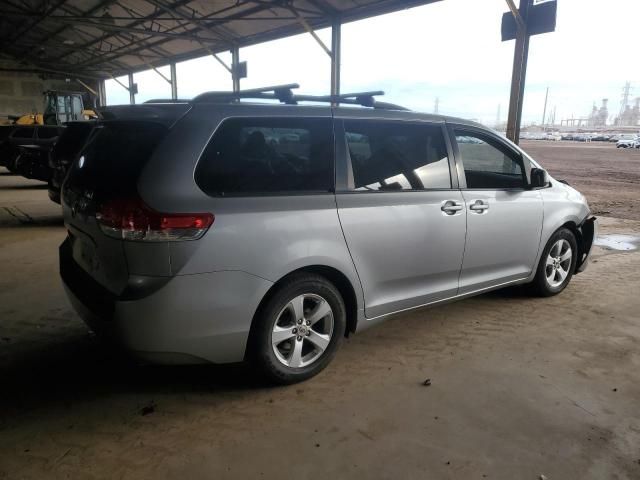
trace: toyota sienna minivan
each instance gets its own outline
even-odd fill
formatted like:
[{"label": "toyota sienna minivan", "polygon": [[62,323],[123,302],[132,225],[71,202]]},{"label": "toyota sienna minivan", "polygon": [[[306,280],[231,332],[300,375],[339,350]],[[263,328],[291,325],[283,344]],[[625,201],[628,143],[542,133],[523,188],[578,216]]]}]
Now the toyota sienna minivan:
[{"label": "toyota sienna minivan", "polygon": [[74,162],[62,188],[62,205],[68,236],[60,248],[60,272],[71,303],[93,331],[115,340],[144,361],[173,364],[251,361],[273,382],[290,383],[312,377],[330,362],[345,335],[364,330],[392,314],[465,297],[516,284],[525,284],[542,297],[558,294],[586,265],[595,233],[595,223],[583,194],[550,176],[519,147],[475,122],[414,112],[374,100],[378,92],[330,97],[293,96],[292,85],[235,93],[209,92],[189,101],[157,101],[135,106],[108,107]]}]

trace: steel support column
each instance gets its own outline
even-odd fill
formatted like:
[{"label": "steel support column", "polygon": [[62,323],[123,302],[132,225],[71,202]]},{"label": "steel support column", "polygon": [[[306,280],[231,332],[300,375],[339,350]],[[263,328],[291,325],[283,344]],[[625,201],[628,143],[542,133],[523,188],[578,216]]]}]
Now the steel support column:
[{"label": "steel support column", "polygon": [[98,106],[102,107],[106,106],[106,90],[105,81],[103,80],[99,80],[98,83]]},{"label": "steel support column", "polygon": [[236,46],[231,49],[232,59],[232,64],[231,68],[233,87],[233,92],[240,92],[240,86],[239,65],[240,61],[239,56],[239,47]]},{"label": "steel support column", "polygon": [[134,74],[130,73],[128,75],[128,87],[129,85],[128,91],[129,89],[130,104],[133,105],[135,104],[135,99],[133,75]]},{"label": "steel support column", "polygon": [[533,0],[520,0],[520,5],[519,12],[522,19],[523,23],[518,22],[517,32],[515,46],[509,107],[506,136],[516,144],[519,142],[519,138],[521,122],[523,102],[529,46],[529,37],[526,26],[528,12]]},{"label": "steel support column", "polygon": [[171,97],[174,101],[178,98],[177,77],[176,65],[174,61],[170,65],[171,90]]},{"label": "steel support column", "polygon": [[331,89],[330,91],[331,95],[340,95],[340,74],[341,52],[341,22],[335,18],[332,24],[331,51]]}]

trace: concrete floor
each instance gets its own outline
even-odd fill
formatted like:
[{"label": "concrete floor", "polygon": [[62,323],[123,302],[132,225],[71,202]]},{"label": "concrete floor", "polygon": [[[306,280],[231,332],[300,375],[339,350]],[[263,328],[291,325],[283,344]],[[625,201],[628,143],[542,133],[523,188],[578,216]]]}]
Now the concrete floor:
[{"label": "concrete floor", "polygon": [[[618,253],[597,248],[595,262],[559,296],[548,299],[529,298],[518,290],[496,292],[453,304],[402,315],[345,342],[332,365],[319,376],[303,384],[282,388],[266,388],[255,382],[243,367],[140,367],[127,362],[93,338],[66,302],[57,274],[57,247],[65,235],[57,206],[49,202],[42,185],[0,172],[0,479],[41,478],[292,478],[541,479],[639,479],[640,471],[640,255],[635,251]],[[602,233],[640,234],[640,221],[606,219],[601,222]],[[429,377],[432,386],[421,385]]]}]

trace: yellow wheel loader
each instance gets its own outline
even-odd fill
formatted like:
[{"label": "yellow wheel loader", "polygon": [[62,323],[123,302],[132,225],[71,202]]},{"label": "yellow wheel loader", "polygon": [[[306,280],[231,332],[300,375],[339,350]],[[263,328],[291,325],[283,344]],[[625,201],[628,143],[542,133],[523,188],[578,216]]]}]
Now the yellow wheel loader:
[{"label": "yellow wheel loader", "polygon": [[45,102],[43,113],[36,113],[9,117],[10,123],[0,126],[0,166],[4,166],[10,171],[27,177],[46,181],[50,179],[52,172],[48,164],[48,155],[68,122],[74,122],[99,118],[94,109],[85,109],[85,98],[93,104],[93,99],[89,98],[87,94],[77,92],[48,90],[43,93]]},{"label": "yellow wheel loader", "polygon": [[46,90],[48,91],[43,92],[44,100],[44,113],[36,113],[26,114],[19,116],[9,116],[9,121],[5,124],[12,125],[61,125],[69,121],[86,120],[98,118],[94,110],[85,108],[85,100],[89,100],[89,103],[93,103],[87,94],[79,92]]}]

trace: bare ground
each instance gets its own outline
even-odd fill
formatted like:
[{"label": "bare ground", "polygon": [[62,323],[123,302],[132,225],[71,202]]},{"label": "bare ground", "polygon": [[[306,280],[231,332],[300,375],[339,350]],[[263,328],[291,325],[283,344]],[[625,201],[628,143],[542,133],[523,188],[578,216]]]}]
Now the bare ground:
[{"label": "bare ground", "polygon": [[[640,350],[640,253],[618,253],[597,249],[592,266],[574,280],[564,293],[551,299],[531,299],[517,289],[496,292],[460,302],[397,316],[380,326],[348,339],[327,371],[304,384],[283,388],[265,388],[241,366],[164,368],[136,366],[92,337],[68,305],[57,277],[57,247],[65,235],[56,206],[46,201],[46,190],[26,188],[37,184],[16,177],[0,175],[0,466],[0,478],[124,478],[380,478],[539,479],[541,474],[550,479],[640,479]],[[585,158],[560,146],[527,147],[544,165],[552,166],[542,155],[558,157],[566,178],[577,187],[583,172],[575,173],[568,158]],[[605,233],[640,233],[640,221],[604,218],[600,228]],[[613,174],[609,201],[618,194],[623,181]],[[430,377],[431,386],[421,384]]]}]

